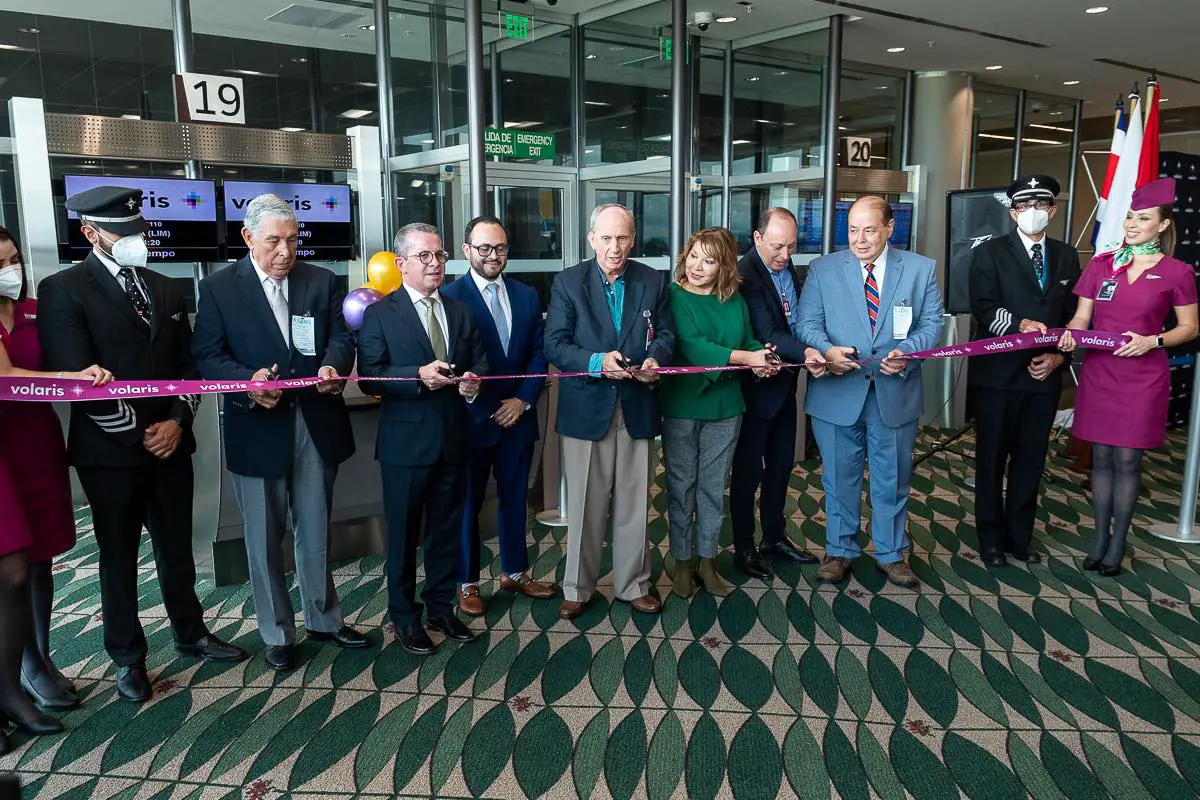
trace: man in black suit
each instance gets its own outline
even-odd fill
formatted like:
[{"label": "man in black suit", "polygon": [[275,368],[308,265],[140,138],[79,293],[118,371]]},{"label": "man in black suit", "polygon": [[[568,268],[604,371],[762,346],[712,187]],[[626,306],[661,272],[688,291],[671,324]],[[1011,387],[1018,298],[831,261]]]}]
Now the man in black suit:
[{"label": "man in black suit", "polygon": [[[795,463],[798,370],[786,369],[770,379],[743,374],[743,394],[747,405],[733,459],[729,495],[730,516],[735,549],[734,563],[749,576],[765,580],[771,576],[761,557],[803,563],[816,563],[818,559],[808,551],[795,547],[787,536],[784,511],[789,479]],[[753,236],[754,246],[739,260],[740,290],[748,307],[755,338],[775,346],[777,354],[788,364],[821,361],[819,350],[805,347],[798,334],[800,294],[804,278],[790,260],[797,246],[798,228],[794,215],[786,209],[776,207],[763,211]],[[757,549],[754,542],[754,499],[761,486],[759,509],[762,543]],[[814,367],[814,377],[822,374],[820,368]]]},{"label": "man in black suit", "polygon": [[656,366],[669,364],[674,352],[674,335],[668,302],[668,275],[628,258],[634,244],[635,226],[632,214],[623,206],[605,203],[592,211],[588,239],[596,257],[561,272],[555,279],[546,323],[545,347],[548,360],[564,372],[588,372],[591,377],[563,379],[559,387],[556,429],[563,442],[563,462],[569,499],[567,555],[559,617],[566,619],[577,618],[594,592],[611,508],[613,595],[641,613],[660,613],[662,603],[649,592],[650,561],[647,546],[647,513],[650,472],[650,442],[661,430],[661,416],[655,384],[659,379]]},{"label": "man in black suit", "polygon": [[[968,380],[974,395],[976,438],[975,514],[981,559],[989,566],[1007,565],[1006,553],[1025,563],[1038,563],[1041,557],[1030,548],[1038,491],[1061,392],[1064,356],[1051,346],[1046,349],[989,355],[971,360]],[[1007,190],[1011,217],[1018,226],[1006,236],[990,239],[974,250],[970,270],[970,302],[977,329],[974,338],[987,338],[1064,326],[1074,315],[1077,300],[1072,290],[1080,276],[1079,255],[1072,245],[1049,238],[1044,232],[1055,215],[1059,183],[1050,176],[1036,175],[1016,179]]]},{"label": "man in black suit", "polygon": [[367,647],[367,637],[345,625],[327,560],[334,482],[339,464],[355,453],[353,434],[341,391],[354,363],[355,347],[341,310],[343,296],[331,271],[297,261],[298,223],[292,204],[270,193],[252,199],[246,207],[242,235],[250,251],[246,257],[201,282],[193,342],[196,365],[203,379],[237,381],[316,375],[325,380],[315,387],[287,391],[267,390],[224,395],[223,432],[225,459],[245,522],[245,541],[259,630],[266,644],[265,661],[277,671],[294,667],[295,616],[284,571],[282,547],[290,509],[297,577],[308,638],[344,648]]},{"label": "man in black suit", "polygon": [[[89,503],[98,546],[105,648],[118,666],[116,687],[122,699],[142,703],[152,694],[145,667],[146,639],[138,617],[138,550],[143,524],[150,532],[163,599],[179,653],[215,661],[238,661],[247,653],[208,632],[195,590],[196,575],[192,551],[193,470],[191,456],[196,448],[191,426],[199,396],[120,396],[116,387],[113,400],[72,404],[68,442],[69,454]],[[148,254],[143,235],[148,227],[141,214],[142,190],[98,186],[67,199],[67,208],[81,216],[82,231],[94,249],[82,263],[44,279],[39,286],[39,337],[49,370],[75,371],[96,363],[108,364],[119,380],[176,380],[196,378],[190,355],[191,330],[182,295],[169,279],[145,268]]]},{"label": "man in black suit", "polygon": [[436,648],[421,623],[422,605],[415,600],[415,553],[421,536],[418,529],[424,516],[425,585],[422,598],[429,628],[457,641],[470,641],[474,636],[453,611],[460,560],[460,536],[466,479],[468,406],[480,392],[480,376],[489,368],[469,307],[440,293],[447,257],[436,227],[414,222],[397,231],[393,245],[404,282],[401,288],[367,309],[359,336],[359,373],[364,378],[401,379],[363,382],[363,391],[383,397],[376,454],[381,466],[389,540],[387,574],[389,613],[400,645],[413,654],[428,655]]}]

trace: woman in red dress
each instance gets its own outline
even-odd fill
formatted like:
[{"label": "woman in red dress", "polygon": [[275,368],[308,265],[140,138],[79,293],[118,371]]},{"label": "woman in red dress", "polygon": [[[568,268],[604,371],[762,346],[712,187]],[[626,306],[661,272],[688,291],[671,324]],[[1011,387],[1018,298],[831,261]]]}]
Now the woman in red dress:
[{"label": "woman in red dress", "polygon": [[[1092,488],[1096,536],[1083,568],[1111,577],[1120,573],[1127,535],[1140,489],[1140,462],[1145,449],[1160,447],[1165,441],[1170,385],[1167,347],[1179,346],[1197,337],[1197,280],[1192,266],[1171,257],[1175,238],[1172,209],[1176,195],[1173,179],[1159,179],[1136,189],[1124,224],[1125,240],[1122,249],[1097,256],[1089,264],[1074,289],[1079,298],[1076,314],[1067,327],[1125,334],[1129,341],[1113,353],[1091,350],[1086,353],[1077,396],[1072,434],[1093,444]],[[1059,343],[1061,350],[1075,350],[1075,340],[1068,331]],[[1162,327],[1173,309],[1178,325],[1164,333]]]},{"label": "woman in red dress", "polygon": [[[38,712],[23,688],[44,708],[69,708],[79,704],[73,687],[50,662],[48,638],[53,589],[51,560],[75,545],[75,529],[67,462],[60,423],[50,403],[0,401],[0,421],[4,432],[0,455],[0,754],[9,749],[3,730],[9,721],[27,733],[40,734],[62,731],[61,723]],[[111,374],[95,365],[80,373],[41,374],[42,358],[36,331],[36,301],[28,299],[20,253],[10,233],[0,226],[0,377],[57,377],[88,380],[98,386],[111,380]]]}]

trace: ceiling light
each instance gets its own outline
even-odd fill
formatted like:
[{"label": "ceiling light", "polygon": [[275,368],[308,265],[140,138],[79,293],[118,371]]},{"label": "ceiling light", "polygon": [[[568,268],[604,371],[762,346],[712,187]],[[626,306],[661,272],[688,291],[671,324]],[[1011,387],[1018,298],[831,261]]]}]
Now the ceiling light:
[{"label": "ceiling light", "polygon": [[751,140],[737,139],[732,141],[732,145],[739,145],[752,144]]},{"label": "ceiling light", "polygon": [[297,57],[291,59],[293,63],[299,63],[301,64],[309,62],[307,57]]},{"label": "ceiling light", "polygon": [[886,52],[891,53],[897,53],[904,52],[906,48],[898,46],[896,47],[890,47],[886,49]]},{"label": "ceiling light", "polygon": [[585,154],[593,154],[595,150],[591,149],[585,149]]},{"label": "ceiling light", "polygon": [[229,69],[228,72],[241,75],[259,77],[279,77],[276,74],[247,69]]},{"label": "ceiling light", "polygon": [[1085,9],[1085,14],[1098,14],[1107,12],[1109,10],[1107,6],[1096,6]]},{"label": "ceiling light", "polygon": [[617,126],[617,129],[620,130],[624,130],[628,128],[628,126],[626,125],[620,125],[622,126]]},{"label": "ceiling light", "polygon": [[19,29],[20,32],[33,35],[40,33],[39,29],[35,27],[24,27]]},{"label": "ceiling light", "polygon": [[886,85],[878,85],[874,87],[877,90],[886,90],[890,88]]},{"label": "ceiling light", "polygon": [[737,21],[737,18],[733,16],[724,16],[716,18],[715,22],[720,23],[732,23]]},{"label": "ceiling light", "polygon": [[1035,138],[1024,137],[1023,142],[1039,144],[1056,145],[1061,146],[1066,144],[1066,142]]},{"label": "ceiling light", "polygon": [[418,188],[424,185],[425,181],[421,179],[413,179],[410,183],[410,188]]},{"label": "ceiling light", "polygon": [[423,144],[430,145],[435,144],[435,140],[433,139],[425,139],[420,142]]},{"label": "ceiling light", "polygon": [[773,73],[776,76],[786,76],[790,73],[789,72],[785,70],[781,70]]},{"label": "ceiling light", "polygon": [[359,81],[354,84],[361,87],[370,88],[377,88],[377,83],[368,81]]},{"label": "ceiling light", "polygon": [[1081,82],[1078,80],[1066,80],[1068,81],[1063,81],[1063,85],[1070,86],[1078,85]]},{"label": "ceiling light", "polygon": [[997,139],[999,140],[1012,141],[1016,140],[1014,136],[997,134],[978,133],[979,138]]},{"label": "ceiling light", "polygon": [[607,49],[611,52],[622,52],[625,48],[621,46],[611,46]]},{"label": "ceiling light", "polygon": [[139,120],[143,118],[139,115],[131,114],[125,114],[121,115],[121,119]]},{"label": "ceiling light", "polygon": [[34,52],[32,48],[11,44],[0,44],[0,50],[30,52]]},{"label": "ceiling light", "polygon": [[1073,129],[1057,126],[1034,123],[1030,123],[1030,127],[1056,131],[1056,132],[1073,133]]},{"label": "ceiling light", "polygon": [[1004,67],[1001,65],[992,65],[984,68],[989,71],[994,71],[1002,69]]},{"label": "ceiling light", "polygon": [[361,30],[368,31],[375,31],[377,27],[373,24],[367,24],[359,26]]},{"label": "ceiling light", "polygon": [[862,20],[864,18],[861,16],[849,16],[847,20],[849,22],[854,22]]},{"label": "ceiling light", "polygon": [[840,125],[838,127],[839,132],[840,131],[845,131],[849,130],[848,126]]},{"label": "ceiling light", "polygon": [[761,79],[757,76],[750,76],[746,78],[748,82],[757,82]]},{"label": "ceiling light", "polygon": [[1167,98],[1159,98],[1159,102],[1169,102],[1169,99]]},{"label": "ceiling light", "polygon": [[774,124],[774,122],[770,120],[762,119],[754,119],[753,122],[768,125]]},{"label": "ceiling light", "polygon": [[278,130],[285,132],[293,133],[297,132],[301,132],[306,129],[302,127],[294,127],[290,126],[288,127],[282,127]]},{"label": "ceiling light", "polygon": [[647,160],[664,159],[670,157],[665,155],[652,155],[647,157]]},{"label": "ceiling light", "polygon": [[512,122],[506,121],[503,126],[507,129],[523,129],[538,126],[544,123],[537,121],[518,121]]},{"label": "ceiling light", "polygon": [[339,116],[350,119],[360,119],[371,115],[373,112],[369,110],[359,109],[350,109],[341,113]]},{"label": "ceiling light", "polygon": [[603,107],[607,107],[611,105],[610,103],[599,101],[592,101],[588,100],[590,101],[585,101],[585,105],[592,106]]},{"label": "ceiling light", "polygon": [[596,54],[593,53],[589,53],[585,56],[586,60],[593,60],[597,58]]},{"label": "ceiling light", "polygon": [[658,141],[667,142],[671,141],[671,134],[665,134],[656,136],[646,137],[646,141]]},{"label": "ceiling light", "polygon": [[514,83],[514,79],[510,77],[511,78],[505,78],[505,83],[510,84]]},{"label": "ceiling light", "polygon": [[1065,113],[1062,111],[1051,111],[1050,114],[1052,116],[1061,116]]}]

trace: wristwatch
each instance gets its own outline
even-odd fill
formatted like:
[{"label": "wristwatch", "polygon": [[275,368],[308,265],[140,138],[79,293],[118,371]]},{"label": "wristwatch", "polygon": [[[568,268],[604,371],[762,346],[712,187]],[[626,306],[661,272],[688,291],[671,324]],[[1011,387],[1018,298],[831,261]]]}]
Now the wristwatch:
[{"label": "wristwatch", "polygon": [[1156,337],[1156,348],[1164,348],[1164,338],[1161,334]]}]

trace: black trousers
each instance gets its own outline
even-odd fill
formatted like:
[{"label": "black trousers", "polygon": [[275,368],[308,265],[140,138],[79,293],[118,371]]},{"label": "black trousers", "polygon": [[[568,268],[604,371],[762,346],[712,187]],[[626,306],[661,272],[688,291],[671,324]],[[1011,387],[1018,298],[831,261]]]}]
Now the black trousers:
[{"label": "black trousers", "polygon": [[980,551],[985,552],[994,549],[1019,554],[1027,552],[1031,541],[1039,487],[1049,445],[1049,437],[1058,407],[1060,391],[1034,392],[985,388],[977,388],[975,416],[976,440],[976,467],[975,514]]},{"label": "black trousers", "polygon": [[[381,465],[384,496],[384,509],[388,530],[387,579],[389,616],[397,629],[420,623],[422,611],[427,610],[428,617],[437,617],[452,613],[461,558],[461,531],[466,480],[466,464],[440,460],[433,465],[414,467]],[[425,528],[423,540],[425,575],[425,584],[422,594],[424,606],[416,601],[416,551],[422,540],[419,532],[423,516]]]},{"label": "black trousers", "polygon": [[196,575],[192,546],[193,468],[190,455],[177,454],[166,460],[138,468],[77,467],[80,482],[89,502],[99,551],[99,568],[105,649],[119,667],[143,663],[147,652],[146,638],[139,619],[138,553],[143,525],[150,533],[162,597],[177,642],[192,644],[207,635],[202,608],[195,591]]},{"label": "black trousers", "polygon": [[795,396],[790,394],[776,414],[769,418],[760,417],[748,410],[744,415],[733,458],[729,494],[730,516],[735,550],[746,553],[754,547],[754,495],[760,488],[759,513],[763,543],[779,543],[786,539],[784,508],[790,476],[795,463],[795,442],[797,430],[797,410]]}]

